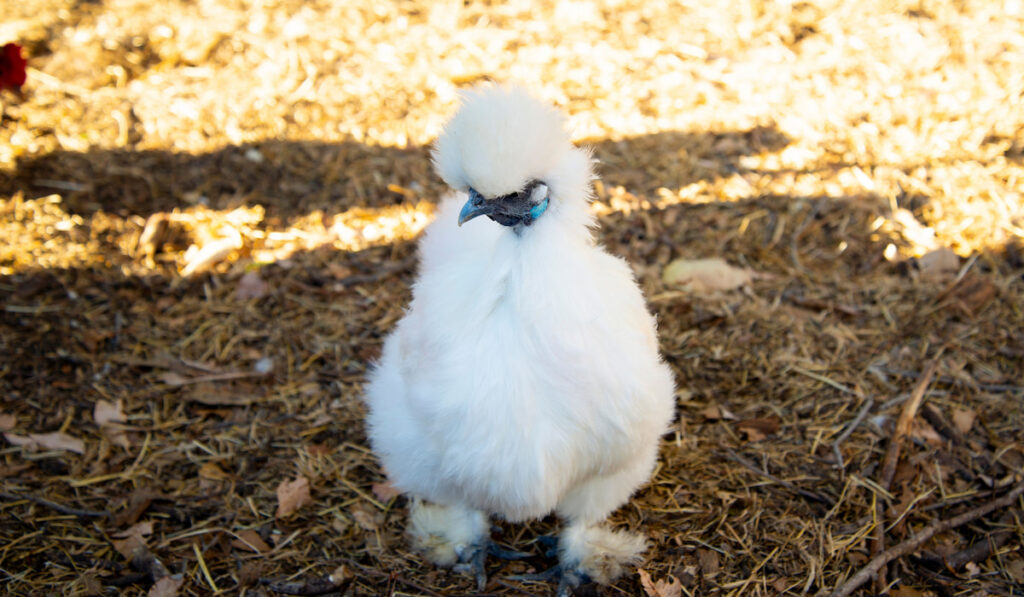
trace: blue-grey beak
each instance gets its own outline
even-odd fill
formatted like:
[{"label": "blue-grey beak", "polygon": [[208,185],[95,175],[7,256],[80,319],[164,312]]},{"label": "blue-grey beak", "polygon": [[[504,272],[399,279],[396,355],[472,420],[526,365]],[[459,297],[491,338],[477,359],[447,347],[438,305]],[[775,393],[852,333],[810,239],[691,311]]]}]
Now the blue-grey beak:
[{"label": "blue-grey beak", "polygon": [[493,201],[487,201],[475,189],[469,189],[469,199],[464,205],[460,212],[458,222],[459,226],[472,219],[482,215],[488,215],[494,213],[497,206]]}]

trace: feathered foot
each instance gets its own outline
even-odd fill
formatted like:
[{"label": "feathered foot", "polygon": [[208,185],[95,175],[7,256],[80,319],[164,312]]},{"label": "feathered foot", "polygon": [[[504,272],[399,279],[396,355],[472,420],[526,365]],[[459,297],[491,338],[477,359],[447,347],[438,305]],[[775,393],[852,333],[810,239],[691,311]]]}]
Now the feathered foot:
[{"label": "feathered foot", "polygon": [[567,573],[579,578],[588,578],[600,584],[609,584],[623,573],[628,567],[638,565],[642,560],[641,554],[647,547],[645,538],[637,534],[620,531],[613,531],[597,526],[570,525],[562,534],[559,544],[559,561],[563,571],[563,579]]},{"label": "feathered foot", "polygon": [[457,572],[469,574],[475,578],[479,590],[483,590],[487,580],[485,561],[488,554],[504,559],[522,559],[533,555],[504,549],[491,542],[488,535],[489,527],[486,514],[459,506],[445,506],[425,503],[416,499],[411,506],[409,531],[414,547],[433,563],[441,566],[450,567]]}]

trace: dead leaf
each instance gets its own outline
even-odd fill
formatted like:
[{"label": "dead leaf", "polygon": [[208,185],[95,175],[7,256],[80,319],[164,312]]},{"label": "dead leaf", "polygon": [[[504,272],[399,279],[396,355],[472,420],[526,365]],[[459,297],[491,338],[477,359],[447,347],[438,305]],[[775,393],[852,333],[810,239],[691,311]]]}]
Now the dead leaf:
[{"label": "dead leaf", "polygon": [[941,248],[929,252],[917,259],[917,265],[922,278],[927,279],[931,279],[948,278],[954,276],[960,268],[960,258],[956,253],[947,248]]},{"label": "dead leaf", "polygon": [[779,430],[781,420],[778,416],[770,416],[768,417],[745,419],[734,424],[741,432],[746,434],[748,441],[753,442],[762,441]]},{"label": "dead leaf", "polygon": [[697,555],[701,571],[706,576],[710,576],[718,572],[720,565],[720,557],[718,552],[708,549],[697,549]]},{"label": "dead leaf", "polygon": [[329,576],[328,578],[330,582],[337,586],[341,585],[352,580],[355,576],[351,569],[343,563],[337,567]]},{"label": "dead leaf", "polygon": [[1005,567],[1006,571],[1014,580],[1024,586],[1024,559],[1017,558],[1009,561]]},{"label": "dead leaf", "polygon": [[45,434],[31,434],[24,436],[8,433],[4,433],[5,439],[12,444],[30,449],[44,448],[46,449],[68,451],[80,454],[83,454],[85,450],[85,445],[84,441],[61,432],[53,432]]},{"label": "dead leaf", "polygon": [[333,452],[333,447],[320,443],[306,445],[306,449],[309,455],[313,457],[325,457],[329,455]]},{"label": "dead leaf", "polygon": [[112,403],[101,398],[94,406],[93,418],[97,425],[103,426],[113,422],[122,423],[127,420],[123,411],[123,399],[119,399]]},{"label": "dead leaf", "polygon": [[944,441],[942,437],[930,424],[922,420],[916,419],[912,422],[911,437],[922,440],[933,446],[938,447],[944,445]]},{"label": "dead leaf", "polygon": [[131,443],[127,435],[123,430],[112,427],[110,423],[122,423],[128,421],[123,411],[123,400],[119,399],[112,403],[106,400],[100,399],[94,406],[94,410],[93,414],[94,420],[101,428],[104,435],[113,443],[127,449],[131,447]]},{"label": "dead leaf", "polygon": [[[1019,470],[1024,468],[1024,453],[1019,449],[1011,447],[1002,451],[997,458],[998,461],[1011,468]],[[975,450],[977,451],[981,451],[980,447]]]},{"label": "dead leaf", "polygon": [[338,517],[334,517],[331,522],[331,527],[336,533],[341,534],[345,532],[350,525],[345,518]]},{"label": "dead leaf", "polygon": [[373,532],[377,530],[383,522],[383,518],[375,511],[370,509],[365,505],[360,503],[354,505],[349,509],[349,513],[358,525],[365,530]]},{"label": "dead leaf", "polygon": [[23,447],[30,449],[34,449],[38,448],[37,442],[30,437],[9,433],[4,433],[4,436],[7,441],[13,445]]},{"label": "dead leaf", "polygon": [[9,414],[0,413],[0,431],[9,431],[15,428],[17,422],[17,418],[13,415]]},{"label": "dead leaf", "polygon": [[235,298],[241,301],[245,301],[265,297],[269,290],[269,286],[261,277],[258,272],[251,271],[246,273],[240,278],[235,291]]},{"label": "dead leaf", "polygon": [[650,575],[647,571],[641,568],[638,568],[638,574],[640,578],[641,585],[649,597],[658,597],[658,593],[654,585]]},{"label": "dead leaf", "polygon": [[156,493],[143,489],[136,489],[130,496],[125,510],[121,511],[113,517],[111,524],[116,527],[135,523],[150,506],[154,498],[160,497]]},{"label": "dead leaf", "polygon": [[117,445],[127,450],[131,448],[132,444],[127,434],[122,430],[104,430],[104,435],[115,445]]},{"label": "dead leaf", "polygon": [[703,408],[700,414],[706,419],[710,421],[727,420],[734,420],[738,418],[726,408],[718,405],[713,404]]},{"label": "dead leaf", "polygon": [[156,581],[149,590],[148,597],[177,597],[180,589],[183,583],[183,578],[179,578],[175,576],[165,576]]},{"label": "dead leaf", "polygon": [[153,530],[153,521],[145,521],[143,522],[139,522],[124,530],[113,534],[112,536],[120,538],[126,538],[134,536],[142,537],[152,534]]},{"label": "dead leaf", "polygon": [[652,581],[650,574],[645,569],[638,569],[638,573],[640,577],[641,584],[648,597],[680,597],[682,594],[682,586],[679,580],[672,576],[667,577],[671,580],[660,580],[656,582]]},{"label": "dead leaf", "polygon": [[264,574],[266,567],[266,563],[261,560],[253,560],[242,565],[238,572],[239,584],[245,586],[256,583]]},{"label": "dead leaf", "polygon": [[300,476],[295,480],[290,482],[286,481],[282,481],[278,486],[276,491],[279,504],[276,514],[277,517],[285,517],[290,515],[304,506],[311,505],[313,501],[310,495],[308,479]]},{"label": "dead leaf", "polygon": [[970,272],[960,280],[956,281],[941,292],[935,301],[940,302],[946,299],[950,299],[951,305],[968,316],[976,315],[979,311],[983,307],[996,296],[997,289],[993,283],[981,275],[974,272]]},{"label": "dead leaf", "polygon": [[[901,483],[902,487],[898,502],[890,507],[888,511],[891,518],[899,521],[888,530],[893,535],[898,537],[905,536],[906,520],[905,516],[916,503],[919,496],[915,493],[909,484]],[[894,486],[898,483],[894,478]]]},{"label": "dead leaf", "polygon": [[230,542],[232,546],[242,549],[246,549],[258,553],[266,553],[271,550],[270,546],[264,541],[256,531],[249,529],[241,530],[235,533],[236,538]]},{"label": "dead leaf", "polygon": [[54,432],[45,434],[30,434],[30,437],[37,441],[44,448],[55,450],[62,450],[82,454],[85,452],[85,444],[83,440],[71,436],[62,432]]},{"label": "dead leaf", "polygon": [[382,483],[375,483],[370,487],[375,497],[382,502],[387,503],[402,493],[389,482]]},{"label": "dead leaf", "polygon": [[112,540],[112,544],[116,551],[127,559],[131,560],[138,554],[146,551],[145,540],[139,535],[133,534],[124,539],[118,540]]},{"label": "dead leaf", "polygon": [[82,587],[81,594],[90,597],[102,595],[104,593],[103,588],[103,584],[95,574],[91,572],[85,572],[80,575],[79,579]]},{"label": "dead leaf", "polygon": [[952,420],[955,428],[962,434],[967,434],[972,428],[977,417],[977,413],[972,409],[964,409],[954,408],[952,416]]},{"label": "dead leaf", "polygon": [[747,285],[756,277],[752,270],[736,268],[719,258],[693,260],[677,259],[672,261],[664,269],[662,275],[663,283],[671,285],[678,285],[689,292],[703,293],[734,290]]},{"label": "dead leaf", "polygon": [[221,481],[226,480],[236,480],[236,477],[224,471],[215,462],[206,462],[199,468],[199,476],[202,478]]}]

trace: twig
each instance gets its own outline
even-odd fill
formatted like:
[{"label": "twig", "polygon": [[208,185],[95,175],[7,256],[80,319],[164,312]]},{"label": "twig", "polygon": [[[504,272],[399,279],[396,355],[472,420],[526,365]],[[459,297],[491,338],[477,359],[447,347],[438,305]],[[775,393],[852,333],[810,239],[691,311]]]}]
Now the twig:
[{"label": "twig", "polygon": [[973,562],[977,563],[985,560],[1006,543],[1014,536],[1014,532],[1008,528],[993,532],[982,540],[969,547],[944,558],[932,556],[923,559],[924,563],[932,564],[939,568],[946,568],[952,571],[957,571],[968,563]]},{"label": "twig", "polygon": [[804,497],[813,500],[831,507],[835,505],[834,501],[824,496],[801,488],[790,482],[779,478],[758,468],[752,463],[735,452],[727,448],[726,452],[729,459],[743,466],[753,472],[764,477],[793,491]]},{"label": "twig", "polygon": [[869,396],[856,416],[839,437],[832,443],[832,447],[838,467],[841,471],[845,472],[845,464],[840,449],[841,445],[861,423],[867,414],[874,405],[874,399]]},{"label": "twig", "polygon": [[1002,497],[950,519],[931,524],[915,535],[875,556],[866,565],[839,587],[831,593],[830,597],[847,597],[876,574],[891,561],[913,552],[930,539],[937,534],[948,531],[985,516],[998,509],[1008,507],[1024,494],[1024,481]]},{"label": "twig", "polygon": [[884,460],[879,483],[887,492],[890,488],[891,484],[900,455],[902,441],[909,432],[914,418],[922,402],[927,388],[939,365],[939,360],[937,356],[931,363],[918,381],[909,400],[904,405],[897,423],[894,433],[891,437]]},{"label": "twig", "polygon": [[806,376],[831,386],[845,393],[860,397],[862,395],[859,391],[850,388],[825,376],[807,370],[796,366],[794,366],[790,369]]},{"label": "twig", "polygon": [[199,542],[195,541],[192,545],[202,572],[212,590],[216,593],[220,591],[215,582],[207,566],[201,550],[199,546]]},{"label": "twig", "polygon": [[[890,489],[893,477],[900,457],[902,442],[909,433],[913,420],[924,398],[925,392],[938,368],[940,354],[935,357],[918,381],[909,399],[904,405],[893,434],[890,440],[883,462],[879,484],[887,493]],[[875,503],[875,512],[876,522],[871,549],[873,554],[882,554],[885,550],[885,510],[882,500]],[[876,589],[879,594],[885,592],[886,578],[885,570],[880,570],[876,580]]]},{"label": "twig", "polygon": [[66,506],[35,496],[18,494],[6,492],[0,492],[0,498],[11,500],[28,500],[57,511],[64,514],[82,517],[104,517],[109,516],[109,512],[80,509],[73,508]]},{"label": "twig", "polygon": [[[1024,386],[1009,384],[975,383],[971,386],[992,393],[1024,393]],[[876,367],[876,369],[883,372],[900,377],[915,379],[921,377],[917,372],[898,369],[881,366]],[[958,380],[950,376],[945,375],[936,377],[936,382],[941,385],[948,386],[956,384]]]}]

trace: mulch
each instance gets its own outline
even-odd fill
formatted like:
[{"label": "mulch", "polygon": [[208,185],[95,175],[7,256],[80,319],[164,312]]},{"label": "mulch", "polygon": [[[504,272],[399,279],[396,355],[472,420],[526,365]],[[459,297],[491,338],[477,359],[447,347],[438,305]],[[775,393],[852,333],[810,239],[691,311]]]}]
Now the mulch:
[{"label": "mulch", "polygon": [[[979,3],[910,3],[898,11],[846,1],[826,10],[813,3],[620,3],[616,9],[571,2],[532,11],[512,6],[332,6],[328,3],[80,2],[47,0],[31,10],[16,5],[0,33],[27,46],[31,63],[24,96],[0,99],[0,432],[0,586],[6,594],[475,595],[472,579],[425,563],[403,538],[407,500],[392,493],[366,442],[360,397],[367,369],[408,302],[416,270],[415,243],[445,188],[431,171],[429,143],[457,101],[456,90],[492,76],[535,77],[538,93],[567,109],[579,143],[592,147],[599,164],[594,206],[600,243],[630,263],[658,320],[662,353],[677,376],[678,415],[650,483],[612,517],[615,524],[644,531],[652,543],[639,573],[588,592],[607,595],[1019,595],[1024,582],[1024,312],[1024,206],[1019,70],[1024,61],[1024,15]],[[509,579],[551,566],[539,537],[558,532],[557,519],[518,525],[496,522],[495,540],[534,556],[519,562],[490,562],[486,595],[549,595],[552,586]],[[720,257],[755,274],[753,282],[729,293],[690,292],[661,279],[665,265],[679,258]],[[282,492],[308,488],[295,507],[282,508]]]}]

